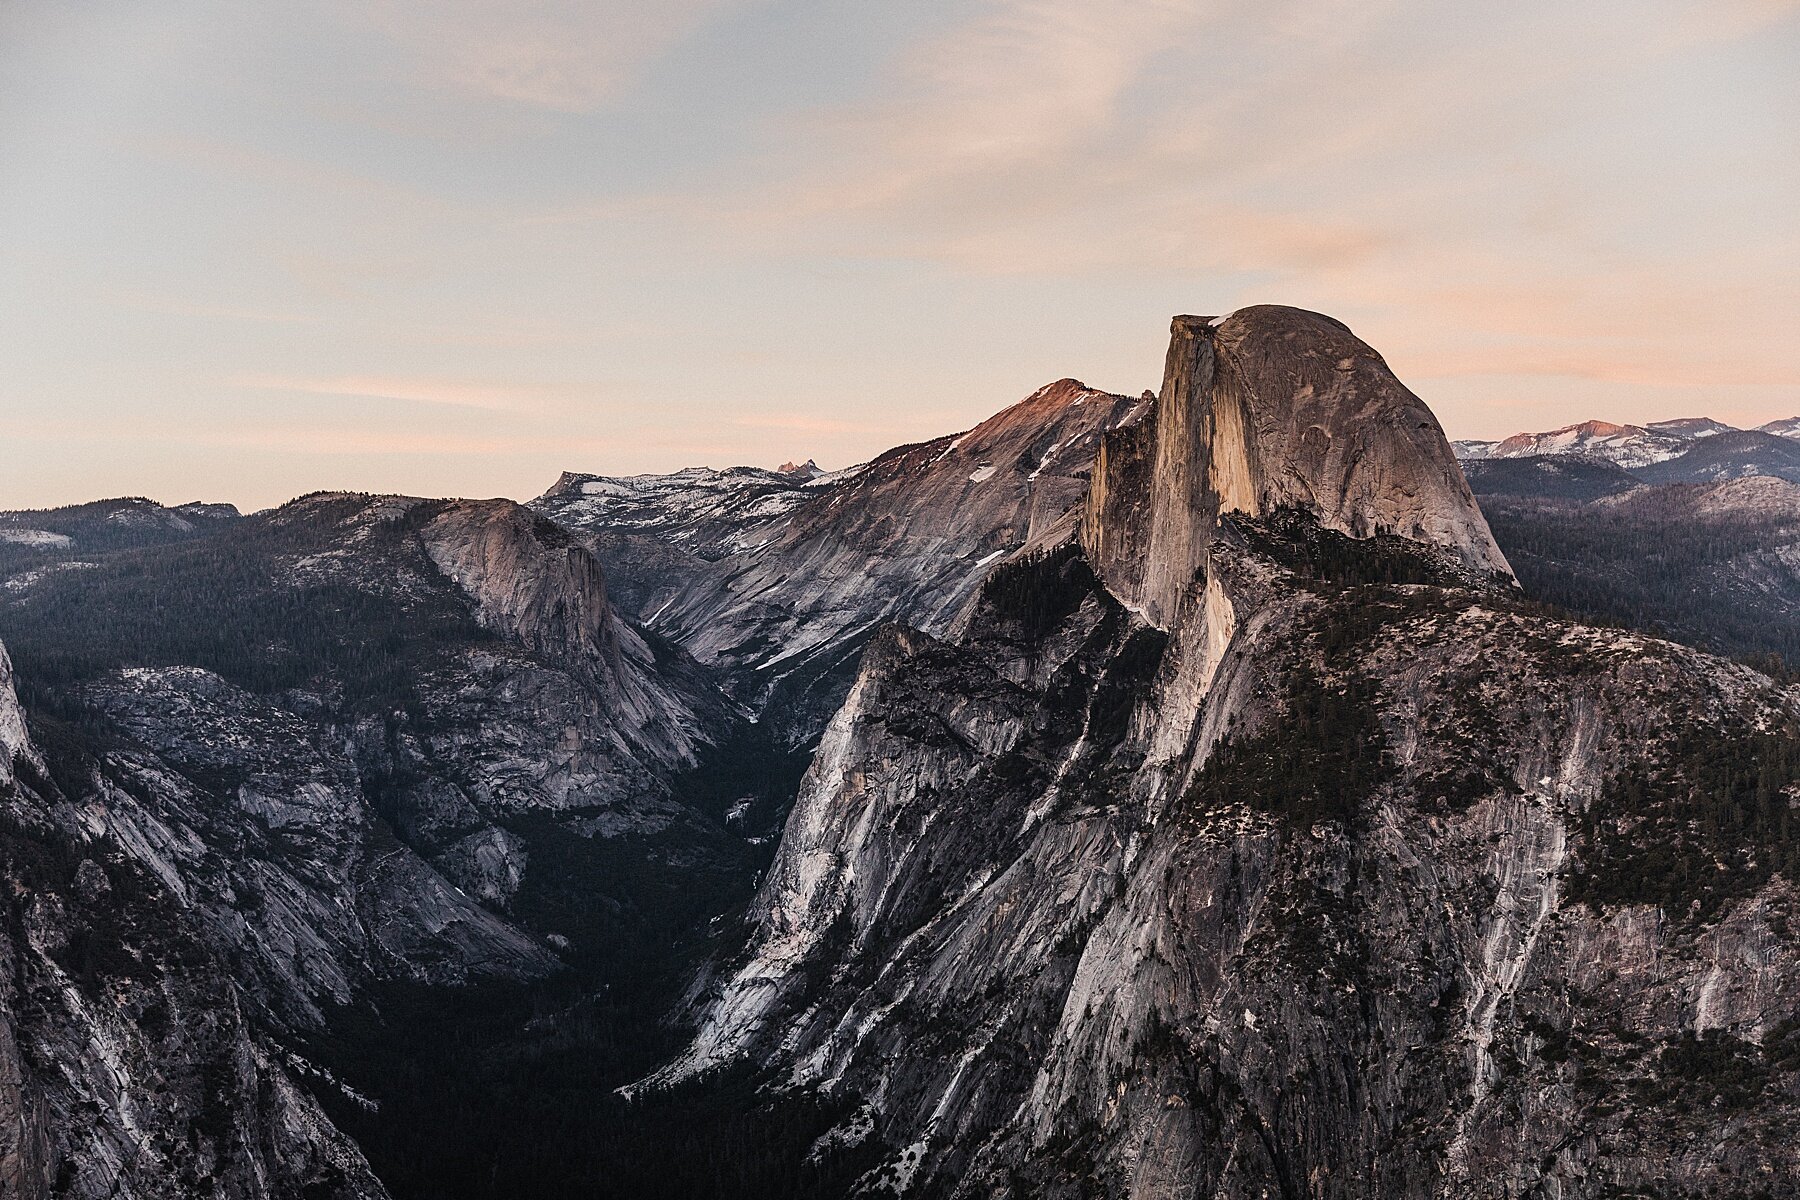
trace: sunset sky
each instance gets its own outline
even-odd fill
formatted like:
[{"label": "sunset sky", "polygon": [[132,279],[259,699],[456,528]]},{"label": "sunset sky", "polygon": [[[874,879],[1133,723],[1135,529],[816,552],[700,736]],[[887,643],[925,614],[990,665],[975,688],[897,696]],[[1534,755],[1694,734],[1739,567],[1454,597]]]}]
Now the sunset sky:
[{"label": "sunset sky", "polygon": [[262,507],[317,488],[529,498],[566,470],[624,473],[814,457],[830,468],[965,426],[1062,375],[1126,393],[1157,387],[1169,315],[1277,301],[1332,312],[1379,350],[1455,436],[1496,436],[1593,417],[1626,422],[1699,414],[1747,425],[1800,413],[1800,1],[1452,3],[1405,0],[928,3],[299,0],[288,4],[3,0],[0,20],[0,507],[42,506],[126,493]]}]

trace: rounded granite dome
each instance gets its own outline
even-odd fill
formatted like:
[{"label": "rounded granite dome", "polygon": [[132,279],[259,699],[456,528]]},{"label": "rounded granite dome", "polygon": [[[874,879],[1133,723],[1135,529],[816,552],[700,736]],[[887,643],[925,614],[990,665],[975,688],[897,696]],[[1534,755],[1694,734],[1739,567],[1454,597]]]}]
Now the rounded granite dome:
[{"label": "rounded granite dome", "polygon": [[1152,421],[1103,450],[1084,528],[1090,551],[1108,575],[1159,621],[1168,619],[1182,590],[1204,561],[1219,518],[1234,511],[1257,517],[1284,508],[1309,512],[1324,527],[1362,539],[1383,531],[1440,547],[1477,572],[1511,575],[1440,426],[1428,407],[1395,377],[1381,356],[1333,317],[1287,306],[1257,305],[1222,316],[1178,316],[1173,319],[1163,387]]}]

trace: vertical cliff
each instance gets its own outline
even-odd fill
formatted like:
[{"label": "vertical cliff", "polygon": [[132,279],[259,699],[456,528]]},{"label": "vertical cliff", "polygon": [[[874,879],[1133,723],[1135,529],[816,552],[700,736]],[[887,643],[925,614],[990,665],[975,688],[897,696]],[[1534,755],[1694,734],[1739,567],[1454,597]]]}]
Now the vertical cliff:
[{"label": "vertical cliff", "polygon": [[422,541],[433,562],[474,600],[481,624],[611,685],[621,671],[616,620],[608,602],[605,581],[595,559],[563,529],[510,501],[461,502],[448,505],[422,530]]},{"label": "vertical cliff", "polygon": [[827,731],[754,908],[748,945],[699,1002],[696,1041],[650,1088],[748,1061],[779,1087],[812,1089],[862,1107],[838,1140],[877,1139],[887,1160],[863,1182],[872,1191],[975,1197],[1467,1197],[1800,1194],[1800,1152],[1779,1132],[1800,1117],[1800,952],[1782,932],[1799,914],[1800,844],[1782,814],[1800,792],[1800,696],[1753,672],[1655,639],[1547,620],[1522,606],[1431,415],[1337,322],[1294,309],[1251,309],[1218,322],[1180,317],[1154,421],[1104,438],[1079,543],[1019,555],[995,568],[964,620],[942,638],[894,629],[875,639],[848,702]]},{"label": "vertical cliff", "polygon": [[1322,527],[1363,539],[1382,531],[1444,548],[1473,571],[1510,573],[1432,412],[1395,378],[1380,356],[1334,319],[1297,309],[1265,304],[1220,317],[1179,316],[1173,319],[1163,385],[1153,415],[1136,428],[1106,435],[1082,523],[1082,544],[1119,597],[1160,626],[1173,621],[1176,601],[1204,566],[1219,516],[1233,512],[1256,518],[1287,508],[1310,514]]},{"label": "vertical cliff", "polygon": [[305,1064],[257,1032],[231,972],[184,895],[111,837],[94,814],[69,801],[27,736],[5,649],[0,648],[0,740],[9,752],[0,770],[0,984],[0,1194],[20,1200],[155,1200],[183,1196],[316,1196],[323,1200],[381,1200],[387,1195],[353,1143],[336,1130],[296,1079]]}]

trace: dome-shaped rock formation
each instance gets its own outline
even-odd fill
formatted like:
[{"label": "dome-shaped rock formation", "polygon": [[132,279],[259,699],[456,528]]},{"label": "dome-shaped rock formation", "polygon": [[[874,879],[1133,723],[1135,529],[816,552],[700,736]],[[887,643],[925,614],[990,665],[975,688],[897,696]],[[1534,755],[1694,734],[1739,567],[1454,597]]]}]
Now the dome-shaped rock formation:
[{"label": "dome-shaped rock formation", "polygon": [[1162,390],[1151,417],[1107,437],[1100,452],[1083,526],[1083,543],[1112,590],[1161,626],[1174,620],[1174,605],[1205,560],[1219,516],[1237,511],[1256,518],[1289,507],[1311,513],[1324,528],[1361,538],[1385,531],[1441,547],[1477,573],[1510,573],[1432,411],[1397,380],[1379,355],[1333,318],[1295,308],[1262,304],[1221,317],[1175,316]]}]

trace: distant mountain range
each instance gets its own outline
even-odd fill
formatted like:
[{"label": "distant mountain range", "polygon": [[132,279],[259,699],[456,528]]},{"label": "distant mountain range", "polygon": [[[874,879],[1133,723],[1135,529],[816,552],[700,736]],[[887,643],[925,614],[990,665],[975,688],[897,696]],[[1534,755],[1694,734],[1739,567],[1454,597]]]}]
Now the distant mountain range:
[{"label": "distant mountain range", "polygon": [[1593,620],[1647,629],[1717,651],[1767,661],[1800,662],[1800,418],[1769,423],[1755,430],[1738,430],[1705,417],[1631,426],[1591,422],[1541,434],[1520,434],[1497,443],[1457,443],[1464,473],[1520,582],[1533,597]]},{"label": "distant mountain range", "polygon": [[1642,478],[1665,463],[1633,473],[1606,461],[1575,454],[1465,462],[1467,478],[1499,543],[1528,595],[1588,619],[1651,630],[1713,650],[1766,662],[1771,654],[1789,663],[1800,663],[1800,484],[1763,475],[1708,482],[1654,483]]},{"label": "distant mountain range", "polygon": [[316,492],[263,512],[130,498],[0,516],[0,1196],[25,1200],[743,1200],[1393,1197],[1399,1200],[1800,1195],[1800,685],[1800,439],[1701,420],[1577,428],[1484,446],[1459,467],[1433,413],[1341,321],[1294,308],[1173,318],[1161,393],[1127,397],[1061,378],[978,424],[827,474],[811,463],[623,477],[569,471],[531,503]]},{"label": "distant mountain range", "polygon": [[1452,443],[1457,457],[1463,461],[1526,458],[1550,455],[1581,455],[1610,462],[1630,470],[1659,468],[1643,477],[1651,482],[1705,482],[1756,475],[1770,475],[1800,481],[1800,416],[1775,420],[1751,430],[1739,429],[1710,418],[1696,417],[1629,425],[1589,421],[1546,432],[1516,434],[1499,441],[1462,440]]}]

